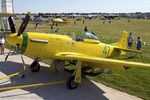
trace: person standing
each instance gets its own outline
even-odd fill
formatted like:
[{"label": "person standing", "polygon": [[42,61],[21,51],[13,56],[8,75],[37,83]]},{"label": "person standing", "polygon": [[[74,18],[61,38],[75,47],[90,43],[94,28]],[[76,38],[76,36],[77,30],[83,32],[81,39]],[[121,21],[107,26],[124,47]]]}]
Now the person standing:
[{"label": "person standing", "polygon": [[4,46],[5,40],[3,36],[0,37],[0,42],[1,54],[4,54]]},{"label": "person standing", "polygon": [[74,25],[76,25],[76,20],[74,20]]},{"label": "person standing", "polygon": [[140,50],[142,46],[141,39],[140,37],[137,37],[137,42],[136,49],[139,50]]},{"label": "person standing", "polygon": [[111,21],[109,18],[109,23],[110,25]]},{"label": "person standing", "polygon": [[84,28],[84,32],[88,32],[88,29],[86,25]]},{"label": "person standing", "polygon": [[53,24],[51,24],[50,29],[51,27],[51,32],[53,32]]},{"label": "person standing", "polygon": [[133,39],[134,41],[133,33],[130,32],[130,33],[128,37],[128,48],[131,49],[132,49]]},{"label": "person standing", "polygon": [[56,28],[55,33],[58,33],[59,29],[60,28]]},{"label": "person standing", "polygon": [[37,29],[39,23],[37,22],[35,22],[35,29]]},{"label": "person standing", "polygon": [[105,20],[103,20],[103,24],[105,24]]},{"label": "person standing", "polygon": [[[136,48],[138,50],[140,50],[142,46],[141,38],[139,37],[137,37],[137,41]],[[141,57],[143,57],[142,53],[140,53]],[[136,54],[137,56],[137,53]]]},{"label": "person standing", "polygon": [[85,21],[84,18],[82,22],[84,25]]}]

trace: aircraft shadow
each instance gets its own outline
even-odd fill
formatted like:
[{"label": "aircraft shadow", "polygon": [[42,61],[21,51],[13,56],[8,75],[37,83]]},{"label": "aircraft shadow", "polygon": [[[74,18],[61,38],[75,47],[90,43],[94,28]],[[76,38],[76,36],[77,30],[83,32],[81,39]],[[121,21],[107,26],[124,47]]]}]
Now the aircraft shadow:
[{"label": "aircraft shadow", "polygon": [[[21,89],[26,92],[19,92],[10,93],[11,91],[19,91],[17,90],[11,90],[7,92],[9,92],[9,94],[7,93],[7,95],[0,95],[0,100],[1,99],[13,98],[17,98],[18,96],[22,96],[18,98],[20,99],[22,97],[24,100],[27,96],[28,99],[38,99],[40,98],[36,98],[31,95],[29,98],[28,95],[32,94],[36,95],[36,97],[40,97],[41,99],[58,100],[98,100],[109,100],[103,95],[104,93],[104,91],[103,91],[90,81],[88,79],[84,78],[82,78],[82,84],[80,84],[78,88],[73,90],[69,90],[66,86],[66,84],[54,85],[45,86],[34,88],[29,88]],[[7,84],[1,85],[6,82],[0,82],[0,87],[4,87],[17,85],[34,84],[32,83],[47,82],[62,81],[66,81],[71,74],[66,72],[56,72],[47,67],[41,66],[41,70],[39,72],[33,73],[30,71],[25,74],[27,76],[24,78],[22,78],[19,76],[14,77],[10,79],[11,83],[12,84]],[[19,63],[7,61],[8,62],[0,62],[0,71],[6,75],[7,75],[20,71],[22,71],[23,68],[21,63]],[[1,91],[0,94],[2,94],[8,91],[6,91]],[[6,83],[8,81],[7,79]],[[29,66],[28,64],[27,66]]]}]

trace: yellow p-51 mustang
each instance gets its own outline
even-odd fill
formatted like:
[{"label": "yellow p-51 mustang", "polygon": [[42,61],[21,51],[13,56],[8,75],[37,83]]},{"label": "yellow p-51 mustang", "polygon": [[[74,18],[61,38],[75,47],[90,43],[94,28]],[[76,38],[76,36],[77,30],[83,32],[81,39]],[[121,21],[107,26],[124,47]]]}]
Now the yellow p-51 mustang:
[{"label": "yellow p-51 mustang", "polygon": [[68,88],[73,89],[77,88],[79,83],[81,83],[81,67],[87,66],[97,68],[95,67],[108,68],[106,67],[111,68],[122,69],[127,66],[132,66],[141,67],[145,66],[146,67],[150,67],[150,64],[139,63],[135,62],[128,62],[120,60],[111,59],[111,57],[118,56],[125,53],[126,52],[136,52],[140,53],[142,51],[127,49],[127,43],[128,33],[124,31],[119,41],[115,43],[111,44],[106,44],[99,41],[97,37],[93,34],[89,32],[84,32],[79,35],[81,36],[69,35],[71,34],[66,35],[50,34],[41,33],[33,32],[24,32],[30,18],[30,13],[28,13],[19,29],[18,33],[16,33],[15,27],[13,23],[13,21],[11,17],[8,18],[10,25],[12,34],[11,34],[6,37],[6,40],[10,45],[21,48],[21,52],[36,58],[34,62],[31,65],[31,71],[36,72],[40,70],[39,60],[37,59],[42,58],[48,58],[53,59],[53,66],[60,67],[64,68],[65,64],[64,65],[65,61],[76,61],[76,67],[74,72],[67,82],[67,84]]}]

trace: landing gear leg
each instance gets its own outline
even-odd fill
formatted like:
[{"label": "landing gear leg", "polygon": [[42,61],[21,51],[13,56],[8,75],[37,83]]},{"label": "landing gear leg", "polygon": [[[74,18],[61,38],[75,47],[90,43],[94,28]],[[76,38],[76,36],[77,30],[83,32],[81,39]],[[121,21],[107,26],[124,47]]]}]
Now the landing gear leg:
[{"label": "landing gear leg", "polygon": [[80,61],[78,61],[74,72],[72,75],[68,80],[66,84],[69,89],[74,89],[78,87],[78,84],[82,83],[81,82],[81,70],[82,62]]},{"label": "landing gear leg", "polygon": [[[25,62],[23,58],[22,53],[20,54],[23,65],[23,68],[25,72],[26,68]],[[25,74],[23,72],[21,76],[23,78],[25,78]]]},{"label": "landing gear leg", "polygon": [[38,72],[40,69],[39,58],[36,58],[30,66],[31,71],[34,72]]}]

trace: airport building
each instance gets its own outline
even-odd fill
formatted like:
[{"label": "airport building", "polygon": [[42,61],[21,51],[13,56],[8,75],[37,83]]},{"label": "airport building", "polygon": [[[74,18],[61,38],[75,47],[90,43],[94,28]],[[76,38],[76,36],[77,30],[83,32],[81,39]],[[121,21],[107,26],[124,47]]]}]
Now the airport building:
[{"label": "airport building", "polygon": [[[14,13],[13,0],[1,0],[1,5],[2,9],[1,7],[3,13],[9,13],[13,14]],[[1,18],[1,22],[3,25],[4,29],[9,30],[9,25],[7,19],[8,18]]]}]

